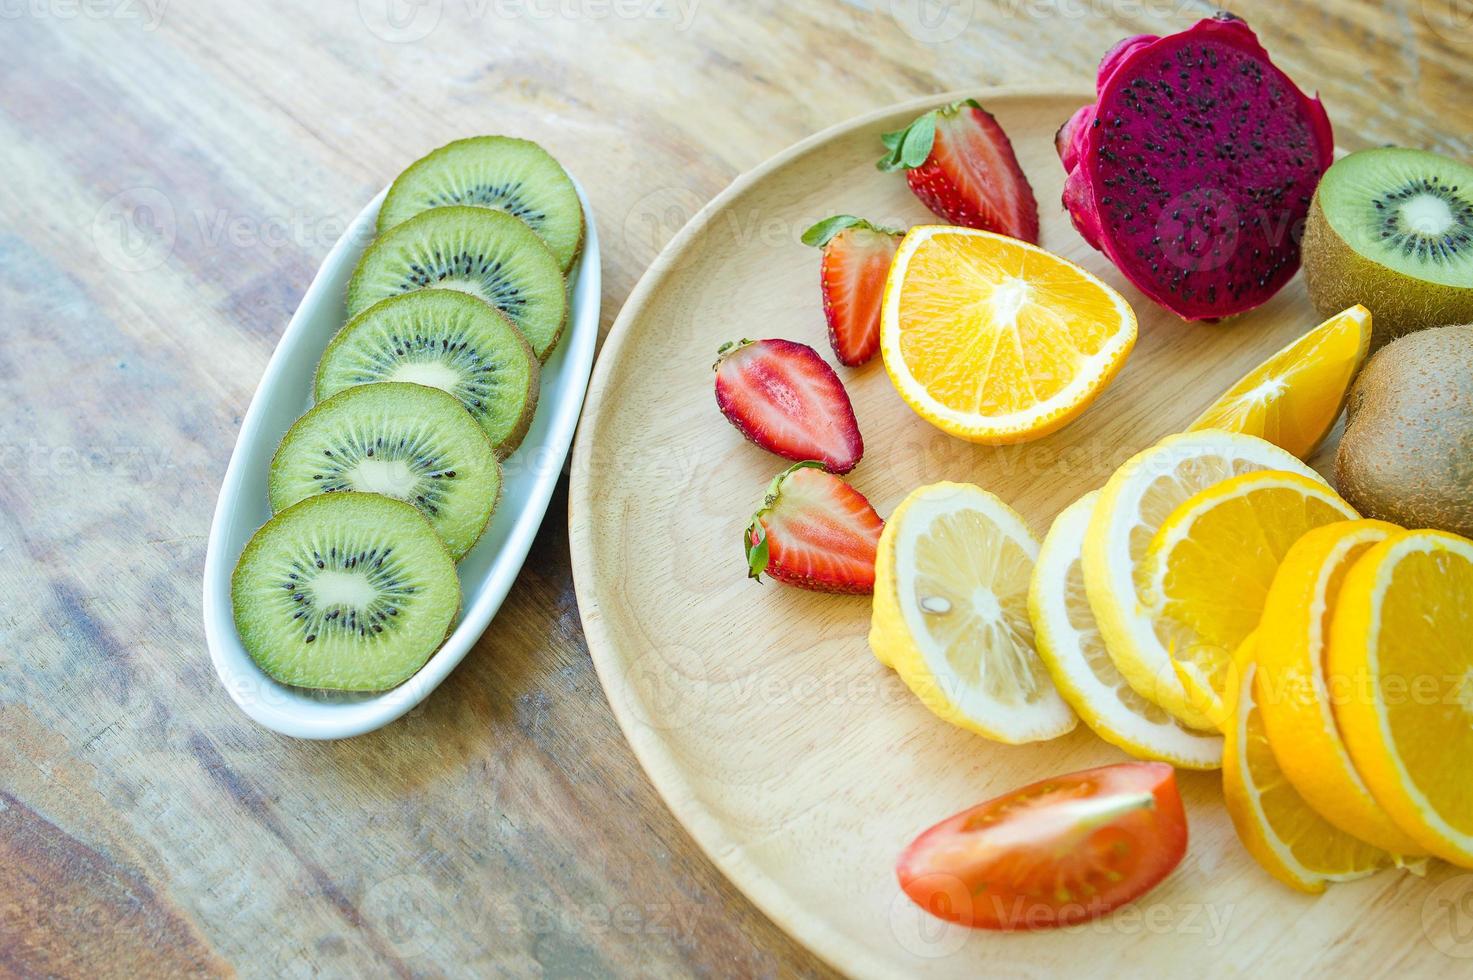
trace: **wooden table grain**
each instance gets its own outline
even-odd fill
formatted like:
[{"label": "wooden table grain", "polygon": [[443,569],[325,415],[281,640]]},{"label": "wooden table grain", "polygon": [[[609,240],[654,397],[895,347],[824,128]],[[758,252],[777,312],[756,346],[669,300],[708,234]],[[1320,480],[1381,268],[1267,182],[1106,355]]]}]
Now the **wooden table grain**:
[{"label": "wooden table grain", "polygon": [[[492,131],[540,140],[586,185],[603,231],[605,331],[643,269],[678,228],[734,176],[816,129],[903,98],[969,86],[1089,83],[1097,56],[1120,35],[1182,28],[1212,8],[1183,0],[805,0],[357,0],[170,3],[166,0],[0,0],[0,393],[0,975],[822,976],[830,971],[772,925],[712,868],[652,791],[615,726],[587,658],[570,580],[564,482],[517,584],[476,650],[429,701],[384,731],[336,744],[292,741],[255,727],[217,684],[201,635],[201,572],[212,505],[243,414],[276,340],[320,261],[352,215],[405,163],[454,137]],[[1331,4],[1250,2],[1237,6],[1296,80],[1321,92],[1345,147],[1397,142],[1473,157],[1473,104],[1467,100],[1473,24],[1470,0],[1344,0]]]}]

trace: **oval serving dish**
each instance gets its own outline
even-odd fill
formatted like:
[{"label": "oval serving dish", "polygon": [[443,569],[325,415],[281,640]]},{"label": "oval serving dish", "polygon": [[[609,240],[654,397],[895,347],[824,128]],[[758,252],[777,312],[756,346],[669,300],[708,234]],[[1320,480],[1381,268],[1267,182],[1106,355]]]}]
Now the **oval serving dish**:
[{"label": "oval serving dish", "polygon": [[484,535],[457,567],[463,595],[459,617],[447,639],[415,675],[394,689],[369,694],[298,689],[275,682],[250,659],[236,632],[231,601],[231,573],[247,541],[271,516],[266,487],[272,455],[289,426],[311,406],[314,374],[325,347],[346,321],[344,294],[355,265],[373,237],[378,212],[386,192],[380,192],[358,216],[328,254],[279,341],[247,411],[221,487],[209,537],[204,574],[203,611],[206,639],[215,669],[233,701],[253,720],[284,735],[312,739],[335,739],[366,733],[397,719],[427,697],[461,661],[489,624],[517,576],[544,516],[576,428],[592,366],[600,317],[601,271],[597,229],[587,197],[575,180],[586,223],[585,246],[569,277],[570,312],[566,334],[541,371],[541,393],[533,423],[520,448],[505,461],[502,499]]}]

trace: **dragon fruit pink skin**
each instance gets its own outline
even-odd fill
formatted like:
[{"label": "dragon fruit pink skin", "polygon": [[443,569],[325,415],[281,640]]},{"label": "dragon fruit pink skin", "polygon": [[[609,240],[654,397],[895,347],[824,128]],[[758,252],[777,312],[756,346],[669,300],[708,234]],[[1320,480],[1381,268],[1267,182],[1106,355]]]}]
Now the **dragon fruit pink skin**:
[{"label": "dragon fruit pink skin", "polygon": [[1299,265],[1299,239],[1316,184],[1332,159],[1334,137],[1320,100],[1308,97],[1274,65],[1245,21],[1222,13],[1173,36],[1138,35],[1115,44],[1102,59],[1097,78],[1097,102],[1077,110],[1057,133],[1055,144],[1067,174],[1062,200],[1080,234],[1146,295],[1186,320],[1212,320],[1260,306],[1292,278]]}]

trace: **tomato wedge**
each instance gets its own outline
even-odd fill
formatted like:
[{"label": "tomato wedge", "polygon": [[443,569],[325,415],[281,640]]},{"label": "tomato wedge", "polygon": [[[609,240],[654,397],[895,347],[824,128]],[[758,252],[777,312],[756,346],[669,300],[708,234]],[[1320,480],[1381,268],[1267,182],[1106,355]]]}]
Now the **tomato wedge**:
[{"label": "tomato wedge", "polygon": [[1144,894],[1168,875],[1184,857],[1188,827],[1171,765],[1138,761],[1102,767],[1042,780],[959,813],[921,833],[900,856],[896,871],[902,889],[916,904],[939,918],[979,929],[1017,930],[1057,927],[1092,919]]}]

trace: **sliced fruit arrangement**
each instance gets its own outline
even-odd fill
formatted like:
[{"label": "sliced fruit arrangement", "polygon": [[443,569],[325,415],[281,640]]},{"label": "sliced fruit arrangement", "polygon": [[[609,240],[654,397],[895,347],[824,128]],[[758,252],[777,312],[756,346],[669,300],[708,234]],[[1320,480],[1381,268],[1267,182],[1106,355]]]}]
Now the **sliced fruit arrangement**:
[{"label": "sliced fruit arrangement", "polygon": [[813,225],[802,236],[802,243],[822,249],[821,292],[831,345],[840,364],[857,367],[872,358],[879,348],[880,312],[884,284],[895,252],[904,233],[875,225],[850,215],[837,215]]},{"label": "sliced fruit arrangement", "polygon": [[1082,566],[1083,543],[1099,491],[1081,497],[1057,516],[1042,545],[1030,584],[1028,600],[1036,648],[1060,693],[1085,723],[1100,737],[1138,758],[1159,760],[1189,769],[1215,769],[1221,765],[1223,739],[1215,732],[1202,732],[1186,727],[1158,705],[1137,693],[1115,666],[1089,606]]},{"label": "sliced fruit arrangement", "polygon": [[1137,327],[1133,310],[1116,291],[1075,265],[1035,246],[1003,235],[947,226],[920,226],[909,230],[896,254],[886,286],[881,322],[881,350],[888,374],[903,399],[924,419],[952,435],[987,444],[1017,443],[1048,435],[1078,416],[1118,373],[1135,342]]},{"label": "sliced fruit arrangement", "polygon": [[875,554],[884,524],[866,498],[843,480],[825,471],[819,462],[803,462],[786,469],[771,481],[760,508],[742,536],[749,575],[759,581],[763,573],[783,583],[812,591],[868,594],[873,590],[875,578]]},{"label": "sliced fruit arrangement", "polygon": [[1140,592],[1157,641],[1166,649],[1193,706],[1220,725],[1227,724],[1223,704],[1235,651],[1259,624],[1268,590],[1287,551],[1307,532],[1331,523],[1354,520],[1360,516],[1320,480],[1296,472],[1267,470],[1241,474],[1200,490],[1174,509],[1153,536],[1143,562]]},{"label": "sliced fruit arrangement", "polygon": [[1433,528],[1473,537],[1473,368],[1473,324],[1423,330],[1396,340],[1373,356],[1354,386],[1348,403],[1345,430],[1337,452],[1335,478],[1341,493],[1365,514],[1411,527]]},{"label": "sliced fruit arrangement", "polygon": [[411,164],[393,183],[380,209],[377,227],[379,235],[428,209],[450,206],[472,206],[503,211],[521,220],[546,243],[566,275],[581,249],[584,227],[582,207],[572,180],[554,158],[535,142],[504,136],[481,136],[453,141]]},{"label": "sliced fruit arrangement", "polygon": [[1319,481],[1318,475],[1289,453],[1257,437],[1214,430],[1203,430],[1170,436],[1124,463],[1106,484],[1092,514],[1083,549],[1083,569],[1089,603],[1114,662],[1136,691],[1158,704],[1187,726],[1201,731],[1215,728],[1214,720],[1190,699],[1178,676],[1171,652],[1157,631],[1151,615],[1147,554],[1153,539],[1175,509],[1197,493],[1236,475],[1262,470],[1282,470]]},{"label": "sliced fruit arrangement", "polygon": [[303,687],[351,691],[385,691],[413,675],[444,640],[458,613],[461,595],[455,565],[436,531],[412,506],[377,494],[347,492],[309,497],[273,517],[247,543],[231,580],[235,624],[246,651],[267,674],[281,683]]},{"label": "sliced fruit arrangement", "polygon": [[382,233],[363,255],[347,288],[347,313],[352,318],[386,298],[421,289],[453,289],[465,292],[499,309],[519,328],[540,360],[548,359],[566,324],[568,308],[565,281],[555,256],[528,226],[505,212],[481,207],[447,206],[422,212]]},{"label": "sliced fruit arrangement", "polygon": [[1473,321],[1473,167],[1420,149],[1385,147],[1355,152],[1333,163],[1315,190],[1304,233],[1303,248],[1306,281],[1311,299],[1323,316],[1356,302],[1365,303],[1375,314],[1374,350],[1392,339],[1421,328]]},{"label": "sliced fruit arrangement", "polygon": [[993,116],[971,98],[926,112],[903,130],[882,135],[888,152],[876,165],[883,171],[904,170],[911,190],[930,210],[951,224],[995,232],[1037,244],[1039,233],[1038,209],[1032,190],[1018,163],[1010,141]]},{"label": "sliced fruit arrangement", "polygon": [[1336,522],[1307,532],[1289,549],[1274,576],[1257,630],[1258,709],[1281,769],[1307,803],[1340,830],[1397,855],[1417,855],[1424,849],[1395,825],[1357,771],[1339,731],[1325,670],[1330,631],[1344,578],[1351,567],[1370,547],[1402,532],[1397,526],[1374,520]]},{"label": "sliced fruit arrangement", "polygon": [[288,430],[271,463],[268,499],[276,516],[254,536],[237,564],[233,597],[238,630],[247,652],[273,679],[298,686],[365,691],[388,689],[413,675],[443,641],[458,614],[460,594],[454,567],[486,530],[501,493],[501,460],[517,449],[532,423],[539,392],[540,363],[552,353],[568,314],[565,272],[578,256],[583,232],[582,205],[567,173],[535,143],[503,137],[480,137],[451,143],[415,163],[395,181],[378,212],[378,239],[364,252],[347,288],[348,321],[322,355],[314,382],[317,404]]},{"label": "sliced fruit arrangement", "polygon": [[1234,690],[1229,693],[1230,718],[1223,763],[1225,803],[1240,838],[1254,859],[1275,877],[1297,890],[1314,893],[1323,891],[1327,883],[1352,880],[1393,864],[1389,855],[1330,824],[1300,796],[1280,768],[1276,751],[1271,747],[1262,721],[1255,655],[1259,642],[1251,636],[1237,653]]},{"label": "sliced fruit arrangement", "polygon": [[1473,540],[1440,531],[1420,530],[1394,535],[1370,547],[1348,570],[1336,601],[1326,665],[1331,690],[1347,692],[1334,705],[1336,719],[1355,766],[1374,796],[1400,829],[1429,852],[1461,867],[1473,867],[1473,785],[1469,781],[1467,761],[1473,757]]},{"label": "sliced fruit arrangement", "polygon": [[1262,438],[1306,460],[1330,433],[1347,401],[1351,387],[1368,353],[1372,327],[1371,313],[1363,306],[1357,305],[1335,315],[1264,361],[1232,386],[1188,427],[1188,431],[1211,428],[1244,433]]},{"label": "sliced fruit arrangement", "polygon": [[1188,836],[1186,818],[1171,766],[1138,762],[1107,766],[1045,779],[958,813],[920,834],[901,854],[895,871],[901,888],[913,902],[937,917],[969,927],[1002,930],[1052,928],[1091,920],[1147,893],[1172,872],[1185,854]]},{"label": "sliced fruit arrangement", "polygon": [[897,672],[926,708],[948,722],[1000,741],[1019,743],[1055,738],[1075,727],[1076,717],[1059,695],[1035,649],[1027,595],[1039,545],[1020,516],[995,496],[971,484],[938,483],[913,491],[893,513],[879,540],[869,644],[877,659]]},{"label": "sliced fruit arrangement", "polygon": [[504,458],[517,448],[530,426],[539,394],[540,366],[528,343],[500,311],[466,294],[448,290],[423,290],[380,301],[347,324],[330,343],[319,365],[314,389],[319,402],[353,386],[379,382],[409,382],[441,389],[455,396],[485,430],[499,458]]},{"label": "sliced fruit arrangement", "polygon": [[[1221,14],[1168,37],[1142,35],[1125,39],[1107,51],[1098,69],[1096,103],[1081,108],[1064,125],[1055,141],[1067,176],[1062,200],[1081,236],[1107,256],[1142,293],[1186,320],[1217,319],[1261,305],[1289,281],[1299,266],[1299,240],[1287,231],[1305,219],[1316,184],[1332,160],[1333,142],[1330,124],[1320,101],[1308,97],[1272,62],[1246,23],[1230,14]],[[1353,295],[1333,308],[1342,309],[1358,300]]]},{"label": "sliced fruit arrangement", "polygon": [[723,344],[714,365],[716,398],[719,409],[749,441],[780,456],[795,461],[817,460],[832,473],[847,473],[857,465],[863,453],[863,442],[848,394],[832,368],[809,346],[789,340],[768,339]]},{"label": "sliced fruit arrangement", "polygon": [[400,381],[350,387],[313,407],[289,429],[272,461],[269,484],[270,505],[278,512],[311,495],[351,491],[381,494],[411,503],[430,520],[456,561],[466,554],[483,532],[500,495],[501,475],[494,448],[481,427],[453,396],[435,388]]}]

